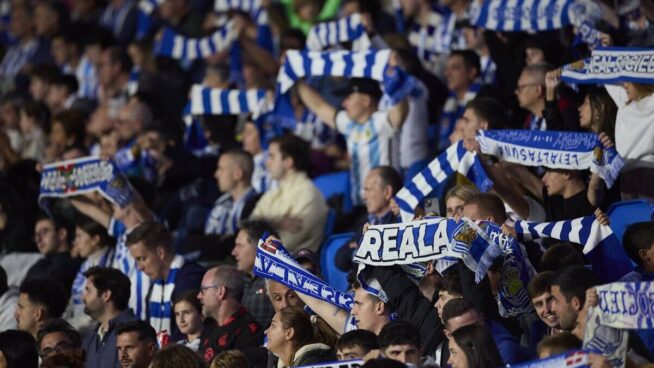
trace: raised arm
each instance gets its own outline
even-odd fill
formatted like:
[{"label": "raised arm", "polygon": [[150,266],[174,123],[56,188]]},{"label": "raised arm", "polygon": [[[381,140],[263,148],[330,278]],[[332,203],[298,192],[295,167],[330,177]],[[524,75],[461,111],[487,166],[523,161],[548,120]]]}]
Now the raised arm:
[{"label": "raised arm", "polygon": [[335,118],[337,110],[334,106],[330,105],[320,94],[303,81],[298,81],[296,84],[300,98],[307,108],[313,112],[326,124],[336,130],[335,122]]},{"label": "raised arm", "polygon": [[110,223],[111,218],[111,214],[105,211],[95,204],[89,201],[86,201],[79,198],[71,198],[71,204],[79,211],[83,214],[89,217],[100,224],[106,228],[108,228]]},{"label": "raised arm", "polygon": [[391,125],[396,129],[400,128],[404,122],[406,118],[408,113],[409,107],[407,100],[403,99],[401,102],[393,106],[390,110],[388,114],[388,119]]},{"label": "raised arm", "polygon": [[296,291],[296,294],[308,307],[329,324],[329,326],[333,329],[340,335],[345,332],[345,327],[348,317],[348,313],[347,311],[322,300],[313,297]]}]

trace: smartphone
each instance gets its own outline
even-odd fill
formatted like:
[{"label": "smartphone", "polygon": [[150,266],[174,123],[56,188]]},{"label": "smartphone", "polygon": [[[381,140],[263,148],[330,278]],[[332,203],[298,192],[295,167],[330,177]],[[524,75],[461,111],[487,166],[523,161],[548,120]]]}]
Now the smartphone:
[{"label": "smartphone", "polygon": [[440,201],[438,197],[428,197],[430,198],[425,198],[423,202],[423,206],[425,210],[425,214],[428,216],[441,216],[440,203]]}]

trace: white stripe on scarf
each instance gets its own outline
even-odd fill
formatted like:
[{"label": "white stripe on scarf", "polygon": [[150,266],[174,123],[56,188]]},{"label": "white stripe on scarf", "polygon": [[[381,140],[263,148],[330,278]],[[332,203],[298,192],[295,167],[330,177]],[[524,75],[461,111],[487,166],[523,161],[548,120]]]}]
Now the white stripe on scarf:
[{"label": "white stripe on scarf", "polygon": [[152,286],[148,302],[149,322],[154,327],[157,332],[166,331],[171,334],[171,320],[174,316],[172,304],[172,294],[175,288],[178,273],[185,263],[184,258],[180,255],[176,255],[171,263],[169,272],[166,280],[151,280]]},{"label": "white stripe on scarf", "polygon": [[317,24],[312,27],[306,39],[306,45],[309,50],[316,51],[321,51],[330,46],[336,46],[344,42],[352,42],[352,51],[362,51],[370,48],[371,42],[364,26],[361,22],[361,16],[358,12],[347,17],[332,21]]}]

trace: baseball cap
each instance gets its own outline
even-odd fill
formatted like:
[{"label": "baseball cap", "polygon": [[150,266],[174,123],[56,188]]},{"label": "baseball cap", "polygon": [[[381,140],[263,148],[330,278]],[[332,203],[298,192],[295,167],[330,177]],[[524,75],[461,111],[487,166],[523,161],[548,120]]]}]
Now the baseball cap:
[{"label": "baseball cap", "polygon": [[382,92],[380,88],[379,83],[375,80],[368,78],[360,78],[356,77],[354,78],[350,78],[347,85],[340,88],[338,88],[333,91],[334,95],[339,96],[347,96],[352,93],[356,92],[360,93],[367,94],[376,99],[380,99],[382,95]]},{"label": "baseball cap", "polygon": [[310,262],[315,270],[319,274],[321,270],[320,267],[320,260],[317,254],[311,250],[306,248],[302,248],[297,251],[293,256],[299,263],[304,262]]}]

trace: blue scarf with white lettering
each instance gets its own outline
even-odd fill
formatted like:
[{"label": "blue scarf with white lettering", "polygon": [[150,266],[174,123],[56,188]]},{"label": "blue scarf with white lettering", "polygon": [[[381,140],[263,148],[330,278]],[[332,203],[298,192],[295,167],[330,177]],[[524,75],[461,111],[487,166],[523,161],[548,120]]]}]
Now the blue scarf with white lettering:
[{"label": "blue scarf with white lettering", "polygon": [[499,31],[526,31],[533,32],[559,29],[571,24],[577,25],[584,21],[596,21],[602,17],[601,9],[590,1],[584,0],[533,0],[523,1],[501,0],[486,0],[479,3],[474,1],[471,11],[471,24],[485,29]]},{"label": "blue scarf with white lettering", "polygon": [[77,159],[53,163],[44,166],[41,176],[39,199],[39,205],[48,212],[47,198],[62,198],[76,196],[87,193],[98,192],[106,199],[115,204],[124,207],[132,201],[133,195],[131,186],[126,178],[112,161],[103,161],[97,157],[86,157]]},{"label": "blue scarf with white lettering", "polygon": [[590,58],[572,63],[564,66],[561,77],[564,82],[579,84],[612,84],[616,83],[629,82],[645,84],[654,84],[654,49],[650,48],[608,47],[598,48],[593,50]]},{"label": "blue scarf with white lettering", "polygon": [[190,38],[179,34],[170,28],[164,28],[161,39],[157,40],[155,46],[154,51],[155,55],[168,57],[177,60],[192,61],[209,57],[230,47],[232,43],[236,38],[236,34],[233,31],[231,22],[219,29],[209,36],[201,38]]},{"label": "blue scarf with white lettering", "polygon": [[546,358],[513,365],[507,365],[507,367],[514,368],[545,368],[549,367],[554,368],[590,368],[591,366],[587,351],[579,350],[562,353]]},{"label": "blue scarf with white lettering", "polygon": [[184,264],[184,258],[180,255],[175,255],[170,267],[166,280],[152,280],[149,293],[147,315],[150,325],[154,327],[157,332],[167,331],[170,335],[172,333],[171,326],[172,326],[171,319],[175,318],[172,303],[172,295],[175,288],[178,273]]},{"label": "blue scarf with white lettering", "polygon": [[315,51],[321,51],[328,47],[335,46],[345,42],[352,42],[352,51],[361,51],[370,48],[371,43],[364,26],[361,22],[361,16],[358,12],[347,17],[332,21],[324,22],[314,25],[311,29],[306,40],[306,46],[308,50]]},{"label": "blue scarf with white lettering", "polygon": [[515,225],[518,241],[528,241],[540,238],[551,238],[583,245],[583,252],[591,262],[595,273],[602,282],[613,282],[618,280],[626,274],[633,271],[633,266],[623,247],[609,226],[601,225],[593,215],[574,219],[555,222],[538,223],[522,221],[517,221]]},{"label": "blue scarf with white lettering", "polygon": [[342,309],[351,311],[354,301],[353,295],[339,291],[335,289],[316,276],[302,268],[279,241],[275,240],[270,245],[265,242],[266,233],[259,242],[255,259],[254,274],[260,277],[270,279],[288,287],[295,291],[327,302]]},{"label": "blue scarf with white lettering", "polygon": [[481,132],[477,138],[482,152],[495,156],[502,160],[527,166],[542,166],[555,169],[580,170],[588,169],[602,178],[610,189],[625,163],[614,148],[604,149],[596,133],[518,130],[490,130]]},{"label": "blue scarf with white lettering", "polygon": [[445,183],[447,179],[457,172],[465,176],[481,190],[486,191],[492,186],[492,182],[488,179],[479,159],[475,153],[467,151],[463,146],[463,142],[460,141],[451,146],[430,163],[427,167],[413,177],[408,185],[402,188],[396,195],[394,199],[400,208],[401,217],[403,222],[407,222],[412,220],[415,212],[415,208],[437,187]]},{"label": "blue scarf with white lettering", "polygon": [[627,330],[638,329],[654,329],[654,314],[649,306],[654,298],[654,282],[644,282],[622,283],[618,282],[595,287],[598,294],[598,305],[589,310],[584,338],[584,348],[607,357],[613,366],[621,367],[625,365],[625,356],[627,349]]},{"label": "blue scarf with white lettering", "polygon": [[[381,82],[384,93],[388,95],[394,105],[411,93],[415,87],[415,80],[401,68],[387,66],[391,50],[370,50],[355,52],[342,50],[322,52],[289,50],[285,55],[285,61],[279,71],[277,78],[274,114],[283,119],[290,121],[295,121],[294,114],[288,93],[290,89],[300,78],[313,76],[352,77],[369,78]],[[293,124],[289,129],[294,130]]]}]

